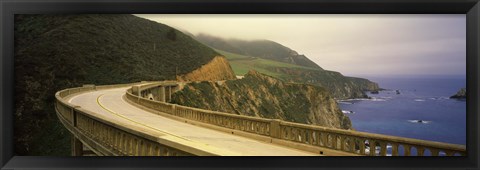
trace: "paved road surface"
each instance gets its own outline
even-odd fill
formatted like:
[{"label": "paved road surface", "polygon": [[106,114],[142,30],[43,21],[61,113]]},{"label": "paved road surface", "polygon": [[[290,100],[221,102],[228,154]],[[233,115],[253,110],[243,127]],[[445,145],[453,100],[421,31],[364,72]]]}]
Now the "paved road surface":
[{"label": "paved road surface", "polygon": [[119,121],[126,123],[132,127],[137,127],[142,126],[157,130],[174,136],[181,140],[188,140],[188,141],[206,145],[238,155],[261,156],[279,156],[283,155],[296,156],[316,155],[312,153],[263,142],[210,129],[196,126],[167,118],[151,113],[136,107],[126,102],[122,96],[125,94],[127,88],[115,88],[117,89],[102,90],[79,94],[68,99],[70,103],[80,106],[83,108]]}]

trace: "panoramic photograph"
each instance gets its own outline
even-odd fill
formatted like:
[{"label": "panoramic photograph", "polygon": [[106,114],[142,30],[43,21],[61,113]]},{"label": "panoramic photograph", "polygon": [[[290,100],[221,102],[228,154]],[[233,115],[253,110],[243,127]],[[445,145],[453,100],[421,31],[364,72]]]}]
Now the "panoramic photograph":
[{"label": "panoramic photograph", "polygon": [[15,125],[14,129],[15,155],[20,156],[466,156],[466,90],[466,16],[462,14],[409,15],[391,14],[374,15],[328,14],[291,15],[283,14],[93,14],[57,15],[17,14],[14,21]]}]

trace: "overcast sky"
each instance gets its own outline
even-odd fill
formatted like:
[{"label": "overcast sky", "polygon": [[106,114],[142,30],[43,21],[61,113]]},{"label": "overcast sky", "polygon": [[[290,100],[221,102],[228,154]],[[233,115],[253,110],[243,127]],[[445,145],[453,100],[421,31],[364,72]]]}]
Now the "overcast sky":
[{"label": "overcast sky", "polygon": [[167,15],[136,15],[141,17],[156,21],[195,34],[204,33],[224,38],[232,38],[246,40],[266,39],[274,41],[305,55],[324,69],[338,71],[345,75],[465,75],[466,63],[466,18],[464,14],[452,15],[327,15],[323,14],[317,15],[201,15],[182,14]]}]

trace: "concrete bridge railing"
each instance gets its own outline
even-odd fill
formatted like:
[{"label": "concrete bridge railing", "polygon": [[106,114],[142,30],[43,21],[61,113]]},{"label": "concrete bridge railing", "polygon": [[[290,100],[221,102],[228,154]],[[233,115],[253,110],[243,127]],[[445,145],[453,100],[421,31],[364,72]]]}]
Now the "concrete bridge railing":
[{"label": "concrete bridge railing", "polygon": [[72,141],[72,154],[75,156],[81,156],[83,145],[85,145],[98,155],[113,156],[182,156],[195,155],[210,156],[223,155],[213,149],[206,148],[197,144],[180,140],[176,141],[166,134],[146,128],[133,128],[121,122],[113,120],[99,114],[94,113],[77,106],[70,104],[67,100],[70,95],[104,89],[127,87],[141,83],[133,83],[131,84],[109,85],[104,86],[86,85],[80,87],[67,89],[60,91],[55,94],[56,99],[55,106],[57,115],[62,124],[73,134],[74,138]]},{"label": "concrete bridge railing", "polygon": [[[156,101],[132,94],[132,89],[129,89],[126,94],[127,99],[144,107],[178,117],[243,132],[251,133],[269,138],[271,142],[306,150],[323,152],[323,148],[353,155],[380,156],[386,156],[388,151],[393,156],[413,156],[412,153],[416,151],[416,156],[424,156],[428,155],[437,156],[445,155],[450,156],[457,155],[466,156],[466,149],[464,145],[460,145],[437,142],[392,136],[338,129],[283,121],[276,119],[269,119],[245,116],[201,109],[183,106],[160,101]],[[167,84],[159,83],[155,85],[136,87],[142,90],[146,90],[164,85],[164,86],[171,85],[172,81]],[[366,148],[372,148],[371,150]]]}]

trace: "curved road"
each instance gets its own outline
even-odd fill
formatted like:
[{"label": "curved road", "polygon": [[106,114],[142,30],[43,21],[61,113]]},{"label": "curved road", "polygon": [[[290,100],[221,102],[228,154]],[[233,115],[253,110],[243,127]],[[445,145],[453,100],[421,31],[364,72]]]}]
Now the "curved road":
[{"label": "curved road", "polygon": [[115,89],[102,90],[79,94],[68,98],[68,102],[88,110],[128,124],[133,128],[137,127],[142,128],[149,128],[169,134],[181,140],[185,140],[221,150],[223,150],[233,155],[246,156],[312,156],[316,154],[259,141],[218,131],[206,128],[196,126],[167,118],[145,111],[130,104],[123,98],[128,88],[117,88]]}]

